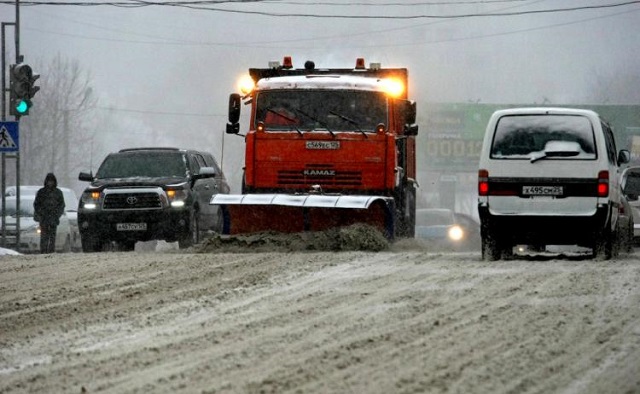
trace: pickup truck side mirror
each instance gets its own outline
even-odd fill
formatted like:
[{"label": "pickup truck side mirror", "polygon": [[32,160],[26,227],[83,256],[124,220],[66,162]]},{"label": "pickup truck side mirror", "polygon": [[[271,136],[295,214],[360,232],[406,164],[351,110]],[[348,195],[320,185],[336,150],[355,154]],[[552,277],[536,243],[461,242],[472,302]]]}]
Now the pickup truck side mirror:
[{"label": "pickup truck side mirror", "polygon": [[90,172],[91,173],[80,172],[78,178],[81,181],[92,182],[94,177],[93,178],[93,174]]},{"label": "pickup truck side mirror", "polygon": [[198,179],[211,178],[216,176],[215,168],[211,167],[201,167],[198,174],[193,175],[193,178],[197,180]]}]

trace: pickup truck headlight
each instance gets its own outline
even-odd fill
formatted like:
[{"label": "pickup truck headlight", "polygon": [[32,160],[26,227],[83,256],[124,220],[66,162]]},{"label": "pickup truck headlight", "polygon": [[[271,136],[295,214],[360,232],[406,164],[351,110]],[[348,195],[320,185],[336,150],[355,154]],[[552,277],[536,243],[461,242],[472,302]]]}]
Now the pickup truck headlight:
[{"label": "pickup truck headlight", "polygon": [[171,207],[178,208],[184,207],[187,197],[188,197],[186,191],[181,189],[170,189],[166,191]]},{"label": "pickup truck headlight", "polygon": [[99,205],[100,201],[102,197],[102,193],[95,191],[87,191],[82,194],[81,199],[81,208],[85,209],[90,210],[96,209]]}]

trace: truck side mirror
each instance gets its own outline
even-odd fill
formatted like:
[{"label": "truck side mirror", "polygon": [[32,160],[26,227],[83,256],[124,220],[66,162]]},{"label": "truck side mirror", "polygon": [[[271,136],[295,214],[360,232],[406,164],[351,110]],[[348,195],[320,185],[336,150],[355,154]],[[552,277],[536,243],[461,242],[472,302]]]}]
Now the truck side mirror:
[{"label": "truck side mirror", "polygon": [[417,108],[416,102],[408,100],[404,102],[404,108],[403,108],[405,123],[404,130],[404,134],[410,136],[414,136],[418,134],[418,125],[415,124],[416,120]]},{"label": "truck side mirror", "polygon": [[418,125],[416,124],[405,124],[404,130],[404,134],[410,136],[414,136],[418,134]]},{"label": "truck side mirror", "polygon": [[406,107],[405,112],[405,122],[408,124],[415,124],[416,122],[417,106],[415,101],[406,101],[405,104]]},{"label": "truck side mirror", "polygon": [[229,123],[228,123],[226,128],[226,132],[232,134],[239,134],[239,121],[241,109],[241,96],[236,93],[232,93],[229,97],[228,119]]}]

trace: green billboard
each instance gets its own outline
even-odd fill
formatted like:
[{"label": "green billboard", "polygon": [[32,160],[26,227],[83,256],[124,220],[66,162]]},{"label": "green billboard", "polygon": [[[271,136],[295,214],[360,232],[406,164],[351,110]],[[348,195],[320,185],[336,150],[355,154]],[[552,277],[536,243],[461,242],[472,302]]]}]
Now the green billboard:
[{"label": "green billboard", "polygon": [[[418,109],[418,121],[420,125],[420,132],[418,136],[418,167],[420,171],[453,172],[476,172],[482,143],[488,120],[494,111],[508,108],[521,107],[526,105],[507,104],[445,103],[423,103]],[[640,105],[575,105],[567,106],[556,105],[556,107],[568,107],[590,109],[600,114],[613,128],[619,149],[629,149],[635,161],[640,161]]]}]

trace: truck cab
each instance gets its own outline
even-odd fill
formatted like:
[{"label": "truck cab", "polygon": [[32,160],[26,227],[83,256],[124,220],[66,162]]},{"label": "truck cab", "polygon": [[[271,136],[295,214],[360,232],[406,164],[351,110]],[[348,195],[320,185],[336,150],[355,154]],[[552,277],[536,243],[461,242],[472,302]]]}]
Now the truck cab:
[{"label": "truck cab", "polygon": [[[415,216],[415,137],[417,133],[415,122],[415,103],[407,99],[408,71],[402,68],[383,68],[375,62],[366,68],[363,59],[357,59],[355,69],[316,68],[314,62],[307,61],[302,69],[294,69],[290,58],[285,58],[282,65],[273,61],[267,69],[249,69],[251,85],[240,94],[231,94],[227,133],[240,134],[239,118],[242,101],[250,106],[250,120],[246,136],[245,161],[242,194],[315,194],[341,196],[375,196],[392,211],[393,224],[384,230],[392,235],[413,236]],[[313,205],[315,198],[305,201]],[[313,226],[301,227],[312,231]]]}]

